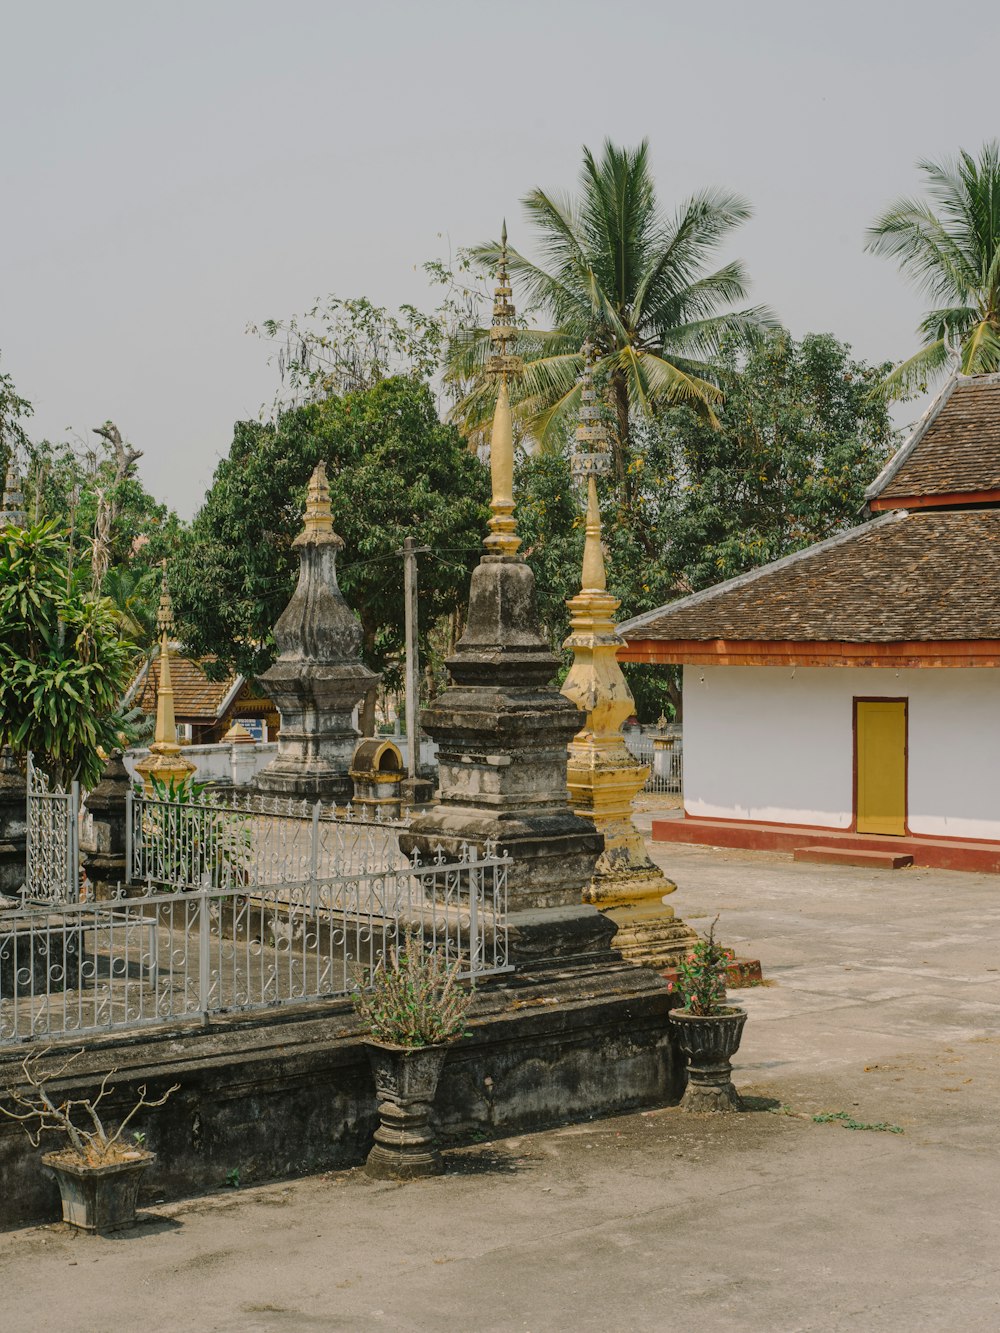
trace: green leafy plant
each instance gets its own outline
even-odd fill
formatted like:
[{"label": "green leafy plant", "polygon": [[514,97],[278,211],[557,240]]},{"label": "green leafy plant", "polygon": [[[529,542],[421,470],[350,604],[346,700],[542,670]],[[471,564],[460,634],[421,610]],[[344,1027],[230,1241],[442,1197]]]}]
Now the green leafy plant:
[{"label": "green leafy plant", "polygon": [[464,1034],[467,1015],[474,998],[474,991],[465,989],[459,981],[460,961],[448,962],[442,951],[427,948],[416,935],[407,935],[400,946],[392,947],[372,975],[370,987],[357,992],[354,997],[355,1007],[375,1040],[390,1045],[414,1048],[443,1043]]},{"label": "green leafy plant", "polygon": [[228,1187],[236,1189],[240,1187],[241,1179],[241,1174],[239,1166],[227,1171],[224,1184]]},{"label": "green leafy plant", "polygon": [[66,538],[53,521],[22,529],[8,526],[0,534],[0,744],[10,745],[19,756],[31,750],[39,767],[55,782],[64,786],[76,778],[87,788],[97,784],[105,764],[100,751],[110,752],[131,742],[135,731],[120,702],[134,669],[136,647],[124,637],[110,601],[91,595],[79,570],[73,573]]},{"label": "green leafy plant", "polygon": [[886,1122],[864,1122],[856,1120],[846,1111],[817,1113],[811,1117],[814,1123],[840,1123],[843,1128],[858,1131],[865,1131],[886,1132],[901,1135],[904,1131],[902,1127]]},{"label": "green leafy plant", "polygon": [[716,917],[705,936],[701,937],[678,966],[677,988],[683,997],[685,1011],[698,1016],[708,1016],[728,1012],[725,1005],[726,993],[726,968],[732,957],[732,951],[719,944],[715,937]]}]

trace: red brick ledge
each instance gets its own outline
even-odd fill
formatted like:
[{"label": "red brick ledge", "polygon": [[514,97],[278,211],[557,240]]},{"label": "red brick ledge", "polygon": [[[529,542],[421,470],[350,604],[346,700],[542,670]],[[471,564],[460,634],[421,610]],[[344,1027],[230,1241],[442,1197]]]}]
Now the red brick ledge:
[{"label": "red brick ledge", "polygon": [[793,852],[797,849],[822,845],[847,849],[887,851],[913,856],[913,865],[941,869],[1000,874],[1000,842],[928,838],[911,836],[893,837],[777,824],[701,819],[686,816],[679,818],[652,820],[652,837],[654,841],[750,850]]}]

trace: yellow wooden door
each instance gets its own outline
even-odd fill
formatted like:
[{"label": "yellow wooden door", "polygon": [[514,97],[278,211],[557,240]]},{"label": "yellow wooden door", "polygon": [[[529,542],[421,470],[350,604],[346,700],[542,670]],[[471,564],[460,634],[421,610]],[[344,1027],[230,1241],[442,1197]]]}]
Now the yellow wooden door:
[{"label": "yellow wooden door", "polygon": [[862,833],[902,836],[905,832],[906,808],[906,702],[901,700],[856,701],[856,786],[857,832]]}]

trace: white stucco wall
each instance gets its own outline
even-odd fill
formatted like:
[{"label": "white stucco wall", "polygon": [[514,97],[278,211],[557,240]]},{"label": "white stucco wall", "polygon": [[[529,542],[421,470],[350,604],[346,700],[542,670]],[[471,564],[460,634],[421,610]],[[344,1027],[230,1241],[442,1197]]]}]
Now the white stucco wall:
[{"label": "white stucco wall", "polygon": [[988,668],[894,669],[690,667],[684,669],[684,807],[689,815],[847,829],[852,823],[854,697],[908,698],[908,829],[927,836],[1000,839],[1000,671]]}]

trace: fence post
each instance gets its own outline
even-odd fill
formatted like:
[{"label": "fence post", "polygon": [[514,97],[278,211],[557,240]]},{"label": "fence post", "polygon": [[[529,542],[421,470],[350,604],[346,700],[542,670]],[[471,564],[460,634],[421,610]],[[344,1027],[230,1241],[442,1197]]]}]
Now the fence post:
[{"label": "fence post", "polygon": [[126,793],[125,856],[125,885],[133,883],[133,841],[134,793],[130,783]]},{"label": "fence post", "polygon": [[320,824],[321,802],[317,800],[313,805],[312,814],[310,868],[310,894],[311,910],[314,915],[318,912],[318,877]]},{"label": "fence post", "polygon": [[[469,947],[470,951],[470,975],[473,979],[477,976],[478,965],[482,959],[479,938],[479,894],[484,868],[478,865],[478,847],[474,844],[469,844],[469,862],[468,860],[470,905]],[[461,902],[457,904],[459,921],[461,913]]]},{"label": "fence post", "polygon": [[203,1023],[207,1024],[209,1008],[210,966],[211,936],[210,931],[209,890],[203,888],[198,891],[199,903],[199,1002]]}]

